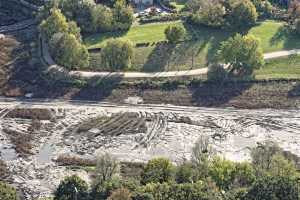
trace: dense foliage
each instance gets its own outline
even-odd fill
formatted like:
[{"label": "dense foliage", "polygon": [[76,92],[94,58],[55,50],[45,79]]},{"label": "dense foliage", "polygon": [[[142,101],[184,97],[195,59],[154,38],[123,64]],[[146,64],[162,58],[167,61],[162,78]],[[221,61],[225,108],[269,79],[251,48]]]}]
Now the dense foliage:
[{"label": "dense foliage", "polygon": [[111,69],[112,70],[120,70],[125,68],[129,68],[131,65],[131,61],[133,54],[133,48],[132,44],[128,41],[126,41],[118,39],[112,39],[108,41],[104,47],[101,52],[102,62],[103,65]]},{"label": "dense foliage", "polygon": [[165,33],[167,40],[171,43],[175,43],[181,40],[184,36],[186,31],[185,30],[183,26],[175,25],[171,26],[169,26],[165,29]]},{"label": "dense foliage", "polygon": [[230,74],[240,76],[247,76],[252,74],[254,70],[260,68],[264,63],[263,53],[258,39],[251,35],[243,36],[239,34],[233,37],[222,43],[219,53],[222,62],[228,64],[228,69]]},{"label": "dense foliage", "polygon": [[0,181],[0,199],[3,200],[18,200],[17,193],[15,189],[9,185],[5,183]]},{"label": "dense foliage", "polygon": [[[90,193],[90,199],[97,200],[175,200],[286,200],[299,200],[299,189],[298,185],[299,173],[294,163],[294,157],[285,153],[274,143],[267,142],[252,149],[251,153],[252,157],[252,162],[233,162],[209,153],[209,146],[206,138],[201,138],[195,146],[193,151],[192,160],[184,162],[175,166],[168,159],[158,158],[150,160],[144,167],[140,178],[135,180],[121,177],[117,175],[104,181],[96,181],[100,176],[96,176],[95,182],[98,184],[93,184]],[[86,184],[77,178],[71,182],[68,176],[60,185],[56,194],[60,194],[63,190],[66,197],[71,197],[74,193],[73,184],[84,185],[81,191],[87,191]],[[102,163],[113,163],[111,157],[103,156]],[[95,171],[99,168],[102,164],[98,164]],[[102,168],[108,165],[103,164]],[[203,162],[207,163],[204,166]]]}]

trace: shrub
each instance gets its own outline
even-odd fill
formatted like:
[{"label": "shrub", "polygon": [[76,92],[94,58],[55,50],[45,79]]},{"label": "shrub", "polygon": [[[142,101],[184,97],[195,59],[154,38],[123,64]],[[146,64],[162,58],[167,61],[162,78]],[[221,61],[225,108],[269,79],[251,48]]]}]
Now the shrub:
[{"label": "shrub", "polygon": [[233,182],[234,178],[235,166],[233,162],[224,159],[219,157],[215,157],[210,165],[209,170],[209,174],[211,178],[212,178],[219,188],[223,189],[228,190]]},{"label": "shrub", "polygon": [[7,166],[5,162],[1,160],[0,161],[0,180],[5,180],[9,175],[8,167]]},{"label": "shrub", "polygon": [[91,192],[91,199],[96,200],[100,200],[107,199],[112,193],[114,191],[123,187],[123,183],[122,182],[119,178],[115,177],[107,181],[103,182],[99,182],[94,185]]},{"label": "shrub", "polygon": [[174,177],[174,167],[172,163],[167,159],[163,158],[158,158],[148,161],[148,162],[144,169],[142,173],[142,182],[143,184],[152,183],[162,183],[171,181]]},{"label": "shrub", "polygon": [[18,200],[16,189],[3,182],[0,181],[0,199],[3,200]]},{"label": "shrub", "polygon": [[93,27],[94,31],[99,32],[111,31],[114,28],[112,27],[113,21],[113,15],[112,10],[100,4],[98,4],[93,8],[92,13]]},{"label": "shrub", "polygon": [[87,197],[88,186],[86,182],[79,177],[75,175],[67,177],[59,184],[59,185],[54,195],[55,195],[54,200],[71,200],[75,199],[75,195],[76,195],[78,200],[85,200]]},{"label": "shrub", "polygon": [[195,173],[194,167],[192,163],[184,163],[177,167],[176,172],[175,179],[177,183],[189,183],[193,182],[194,178],[195,175],[196,177],[196,171]]},{"label": "shrub", "polygon": [[130,67],[131,65],[131,60],[133,56],[133,48],[132,44],[128,41],[126,41],[118,39],[112,39],[108,41],[104,47],[101,52],[102,64],[112,70],[119,70]]},{"label": "shrub", "polygon": [[184,36],[186,31],[185,30],[183,26],[177,25],[172,25],[168,26],[165,30],[165,34],[167,39],[170,43],[175,43],[181,40]]},{"label": "shrub", "polygon": [[295,200],[299,199],[298,192],[299,190],[297,181],[289,177],[273,176],[263,176],[258,179],[250,188],[248,192],[243,199],[244,200]]},{"label": "shrub", "polygon": [[119,164],[117,160],[107,153],[105,153],[105,154],[98,157],[96,163],[96,171],[95,169],[96,181],[98,183],[103,183],[112,179],[115,174],[119,173],[120,168]]},{"label": "shrub", "polygon": [[133,22],[134,17],[133,16],[133,10],[130,6],[126,5],[126,1],[124,0],[117,0],[115,4],[114,3],[113,14],[113,28],[119,30],[125,30],[129,29]]},{"label": "shrub", "polygon": [[130,197],[132,196],[129,190],[125,188],[122,188],[118,189],[112,192],[113,193],[109,196],[108,200],[129,200],[133,199]]}]

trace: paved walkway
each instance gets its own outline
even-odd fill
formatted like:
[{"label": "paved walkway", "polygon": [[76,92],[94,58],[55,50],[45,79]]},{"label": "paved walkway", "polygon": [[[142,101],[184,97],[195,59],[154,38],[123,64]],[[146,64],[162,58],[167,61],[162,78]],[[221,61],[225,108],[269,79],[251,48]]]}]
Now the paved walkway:
[{"label": "paved walkway", "polygon": [[[125,78],[152,78],[157,77],[155,78],[164,77],[169,77],[190,76],[198,76],[207,74],[208,70],[208,68],[200,68],[202,69],[197,69],[181,71],[158,72],[149,73],[141,72],[96,72],[76,71],[71,71],[70,74],[80,76],[86,78],[96,77],[100,77],[119,76]],[[300,49],[296,49],[294,50],[279,51],[275,52],[269,53],[264,54],[264,59],[266,60],[271,59],[293,55],[300,54]]]}]

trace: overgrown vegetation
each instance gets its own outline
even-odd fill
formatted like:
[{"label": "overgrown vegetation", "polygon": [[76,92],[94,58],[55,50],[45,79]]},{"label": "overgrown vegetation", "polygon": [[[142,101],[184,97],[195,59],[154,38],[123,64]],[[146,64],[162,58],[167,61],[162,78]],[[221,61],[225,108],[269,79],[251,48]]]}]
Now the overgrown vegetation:
[{"label": "overgrown vegetation", "polygon": [[[246,162],[236,163],[215,155],[209,144],[207,137],[200,137],[193,150],[192,160],[176,165],[164,158],[158,158],[151,160],[143,167],[141,176],[134,179],[125,179],[119,176],[119,172],[111,169],[117,169],[118,163],[110,156],[106,155],[100,156],[96,169],[97,175],[90,190],[86,187],[86,183],[78,177],[67,177],[60,185],[58,189],[60,195],[74,197],[74,185],[79,186],[77,199],[85,199],[82,194],[89,195],[91,199],[101,200],[108,199],[145,200],[145,199],[158,200],[162,199],[167,200],[187,200],[191,199],[210,200],[228,200],[232,199],[249,200],[274,200],[278,199],[295,200],[299,199],[299,188],[297,182],[300,174],[297,170],[293,156],[289,156],[279,147],[274,143],[266,141],[267,142],[251,150],[252,162]],[[70,180],[72,180],[73,184],[69,184]]]}]

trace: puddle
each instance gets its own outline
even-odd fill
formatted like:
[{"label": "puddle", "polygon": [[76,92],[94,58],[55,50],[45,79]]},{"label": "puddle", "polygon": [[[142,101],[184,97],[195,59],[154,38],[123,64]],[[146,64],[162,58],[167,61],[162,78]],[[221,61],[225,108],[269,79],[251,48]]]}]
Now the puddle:
[{"label": "puddle", "polygon": [[38,155],[37,156],[37,161],[40,163],[47,163],[51,162],[51,158],[53,154],[54,150],[54,146],[53,148],[52,144],[45,144],[41,149]]},{"label": "puddle", "polygon": [[5,146],[4,148],[4,146],[0,146],[0,152],[1,158],[5,161],[11,161],[17,159],[18,156],[17,155],[15,151],[12,147]]}]

